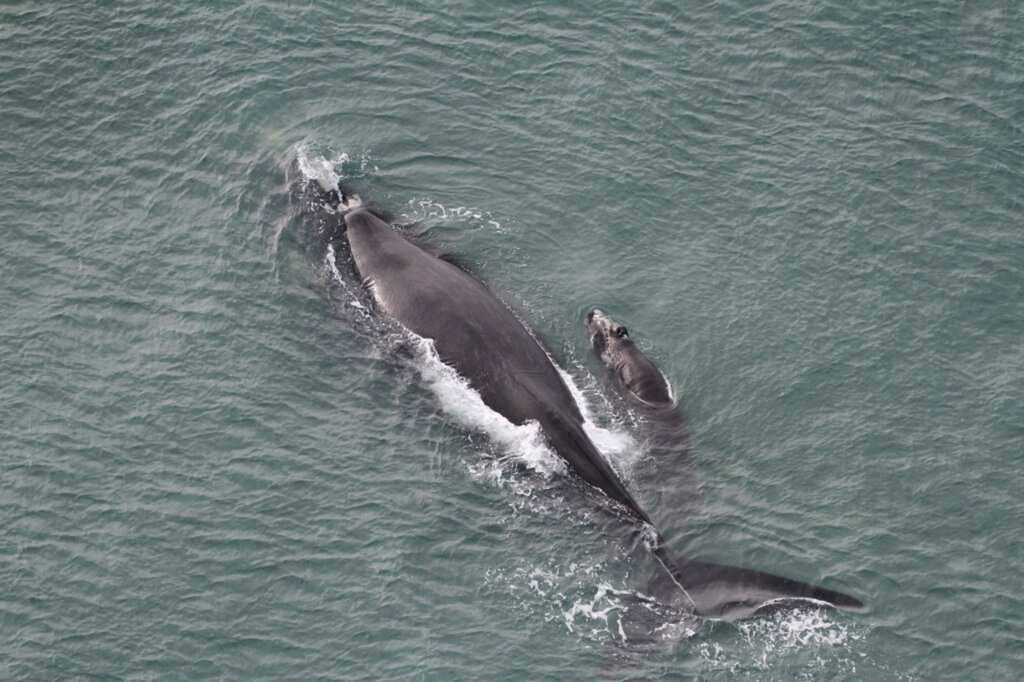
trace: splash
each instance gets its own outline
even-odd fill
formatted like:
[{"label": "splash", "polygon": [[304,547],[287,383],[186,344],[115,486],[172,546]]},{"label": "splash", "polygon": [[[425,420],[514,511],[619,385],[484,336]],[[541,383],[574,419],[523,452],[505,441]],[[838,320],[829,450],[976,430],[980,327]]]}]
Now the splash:
[{"label": "splash", "polygon": [[345,164],[351,160],[349,154],[345,152],[333,152],[312,143],[300,143],[295,150],[296,161],[299,171],[306,180],[318,182],[325,191],[330,189],[339,190],[339,183],[344,176]]},{"label": "splash", "polygon": [[[563,474],[566,470],[563,461],[547,445],[537,423],[516,425],[485,405],[479,393],[470,387],[469,383],[451,367],[443,363],[438,356],[431,340],[409,334],[412,338],[417,361],[417,367],[426,386],[434,393],[443,409],[465,427],[486,434],[491,441],[497,445],[507,458],[516,460],[530,469],[547,477]],[[492,464],[473,468],[474,472],[494,483],[501,484],[505,476],[504,467]]]},{"label": "splash", "polygon": [[334,284],[338,286],[344,292],[343,296],[348,306],[357,310],[364,319],[369,319],[371,316],[370,310],[364,305],[359,296],[350,283],[342,274],[338,267],[337,260],[337,255],[333,245],[328,243],[325,258],[325,264],[328,275]]},{"label": "splash", "polygon": [[770,617],[740,621],[737,626],[748,642],[772,640],[772,646],[783,649],[787,648],[823,644],[831,646],[845,645],[851,638],[856,639],[858,635],[852,635],[845,624],[831,620],[828,616],[829,612],[819,608],[793,609],[779,612]]},{"label": "splash", "polygon": [[[485,405],[479,394],[452,368],[441,361],[430,340],[412,335],[418,350],[420,373],[426,384],[437,397],[443,409],[454,417],[463,426],[486,434],[505,455],[498,461],[471,465],[470,470],[476,476],[493,484],[502,485],[509,483],[507,464],[517,462],[549,479],[566,473],[566,463],[548,445],[538,424],[533,422],[517,426]],[[600,427],[593,422],[588,402],[571,376],[559,368],[559,372],[584,416],[584,428],[602,454],[620,469],[632,462],[628,457],[637,451],[636,443],[626,432]]]},{"label": "splash", "polygon": [[555,365],[584,417],[584,430],[601,452],[615,468],[623,480],[630,481],[633,465],[642,457],[643,449],[627,431],[616,428],[605,428],[597,424],[589,401],[583,391],[570,374]]},{"label": "splash", "polygon": [[339,183],[344,179],[361,178],[379,170],[377,166],[372,164],[372,158],[369,150],[365,149],[354,158],[347,151],[338,151],[319,143],[307,141],[298,144],[294,147],[293,152],[299,172],[308,181],[316,181],[325,191],[340,190]]},{"label": "splash", "polygon": [[410,216],[417,222],[426,223],[456,221],[490,229],[500,233],[507,233],[507,229],[489,212],[479,208],[473,207],[460,206],[449,208],[440,203],[429,198],[409,200]]},{"label": "splash", "polygon": [[691,638],[697,633],[697,624],[690,614],[662,607],[628,584],[629,575],[613,578],[607,577],[615,571],[604,562],[583,556],[579,561],[549,566],[522,566],[512,569],[493,569],[487,573],[487,582],[504,585],[513,598],[517,608],[531,612],[539,610],[544,622],[561,624],[566,632],[588,642],[628,647]]},{"label": "splash", "polygon": [[724,628],[718,635],[734,632],[739,636],[719,636],[699,643],[697,650],[706,670],[722,671],[732,675],[765,675],[784,670],[794,676],[809,675],[815,679],[822,670],[845,677],[856,676],[858,663],[870,663],[863,660],[858,661],[856,650],[864,637],[848,624],[834,618],[843,618],[834,611],[810,607],[784,610],[775,613],[737,622]]}]

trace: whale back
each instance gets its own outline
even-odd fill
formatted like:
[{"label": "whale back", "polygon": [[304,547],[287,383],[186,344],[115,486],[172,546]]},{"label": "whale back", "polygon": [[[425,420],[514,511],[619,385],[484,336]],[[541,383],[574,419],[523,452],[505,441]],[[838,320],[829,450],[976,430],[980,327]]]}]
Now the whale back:
[{"label": "whale back", "polygon": [[379,217],[367,211],[355,210],[346,215],[347,236],[356,267],[381,309],[418,336],[431,340],[441,361],[455,369],[479,394],[485,404],[515,424],[537,421],[552,446],[578,476],[624,506],[639,520],[650,521],[582,428],[583,418],[574,398],[544,349],[513,313],[499,299],[469,273],[409,242]]},{"label": "whale back", "polygon": [[647,356],[641,352],[634,342],[627,337],[622,344],[613,372],[619,377],[628,393],[638,400],[649,405],[659,407],[669,406],[673,404],[668,381]]}]

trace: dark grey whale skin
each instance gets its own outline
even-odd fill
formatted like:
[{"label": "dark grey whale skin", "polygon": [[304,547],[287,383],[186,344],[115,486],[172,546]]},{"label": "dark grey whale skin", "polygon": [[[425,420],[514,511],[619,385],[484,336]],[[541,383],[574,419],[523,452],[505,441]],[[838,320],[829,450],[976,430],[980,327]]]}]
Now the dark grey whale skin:
[{"label": "dark grey whale skin", "polygon": [[645,522],[651,522],[583,430],[583,417],[568,388],[541,346],[504,304],[470,274],[414,245],[370,211],[357,209],[345,215],[348,242],[357,269],[381,309],[415,334],[431,340],[442,362],[454,368],[481,396],[485,404],[517,425],[535,419],[557,452],[580,477],[628,509],[630,513]]},{"label": "dark grey whale skin", "polygon": [[748,615],[766,605],[791,600],[810,600],[847,608],[861,608],[860,600],[832,590],[754,570],[682,559],[672,555],[651,521],[586,434],[580,409],[546,352],[515,315],[482,284],[465,271],[410,242],[368,208],[354,208],[344,214],[344,230],[356,269],[381,310],[417,335],[431,340],[442,362],[454,368],[480,395],[486,405],[517,425],[535,419],[556,452],[580,478],[612,499],[652,535],[651,550],[686,597],[685,605],[700,616],[731,619]]},{"label": "dark grey whale skin", "polygon": [[681,473],[690,479],[694,478],[692,453],[687,429],[674,401],[668,380],[652,361],[640,350],[623,325],[596,307],[587,313],[586,322],[593,350],[613,378],[619,389],[651,426],[651,442],[653,454],[660,459],[670,459],[677,464]]}]

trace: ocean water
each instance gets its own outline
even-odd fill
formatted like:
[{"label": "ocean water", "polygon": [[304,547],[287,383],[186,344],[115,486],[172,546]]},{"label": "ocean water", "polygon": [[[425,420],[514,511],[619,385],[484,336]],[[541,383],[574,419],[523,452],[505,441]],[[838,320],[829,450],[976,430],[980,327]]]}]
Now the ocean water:
[{"label": "ocean water", "polygon": [[[391,2],[77,3],[13,0],[0,6],[0,264],[0,675],[3,679],[846,680],[1016,679],[1024,667],[1024,20],[1020,3],[990,2],[550,3]],[[653,640],[638,646],[622,638],[653,568],[606,512],[571,481],[532,426],[514,427],[492,413],[417,340],[373,313],[340,254],[329,251],[304,189],[311,177],[344,178],[415,224],[408,229],[459,257],[536,331],[584,403],[593,435],[677,552],[821,583],[864,599],[863,613],[797,610],[737,623],[693,623],[663,613]],[[643,424],[618,395],[588,348],[583,316],[594,305],[618,317],[671,381],[694,441],[696,485],[647,448]]]}]

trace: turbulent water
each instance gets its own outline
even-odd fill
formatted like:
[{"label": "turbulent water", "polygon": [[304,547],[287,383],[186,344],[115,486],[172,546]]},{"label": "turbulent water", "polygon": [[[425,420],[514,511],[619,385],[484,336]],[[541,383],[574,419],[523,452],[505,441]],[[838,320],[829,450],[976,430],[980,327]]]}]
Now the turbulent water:
[{"label": "turbulent water", "polygon": [[[1013,679],[1024,666],[1024,472],[1024,11],[1018,3],[626,3],[368,2],[126,3],[13,1],[0,6],[1,195],[0,390],[0,676],[4,679],[852,679]],[[855,594],[868,605],[861,613],[798,609],[740,623],[695,623],[671,612],[647,613],[648,642],[627,641],[654,567],[609,511],[572,481],[533,426],[513,426],[493,413],[419,341],[375,314],[342,252],[331,251],[304,189],[310,177],[347,179],[413,224],[404,229],[458,257],[537,333],[584,404],[591,433],[679,554],[770,571]],[[596,305],[620,320],[671,381],[693,440],[696,483],[650,448],[643,424],[611,386],[586,344],[585,311]]]}]

